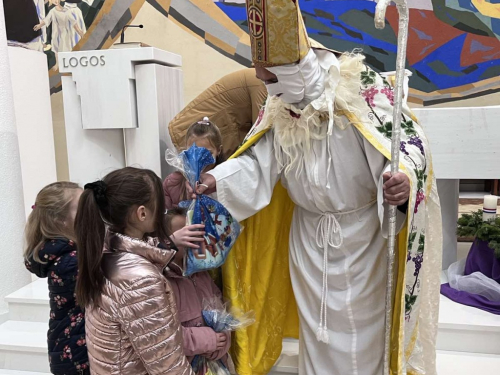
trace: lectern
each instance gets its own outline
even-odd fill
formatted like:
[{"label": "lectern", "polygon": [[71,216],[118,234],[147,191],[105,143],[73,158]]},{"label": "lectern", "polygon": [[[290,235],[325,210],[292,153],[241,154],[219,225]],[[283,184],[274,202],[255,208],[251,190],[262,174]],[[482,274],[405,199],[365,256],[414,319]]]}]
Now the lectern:
[{"label": "lectern", "polygon": [[138,47],[117,49],[68,52],[59,54],[59,66],[62,77],[64,108],[70,180],[82,184],[94,181],[115,169],[127,166],[135,166],[151,169],[163,178],[171,171],[164,158],[166,148],[173,148],[168,132],[168,123],[183,107],[183,83],[181,67],[182,63],[181,56],[152,47]]}]

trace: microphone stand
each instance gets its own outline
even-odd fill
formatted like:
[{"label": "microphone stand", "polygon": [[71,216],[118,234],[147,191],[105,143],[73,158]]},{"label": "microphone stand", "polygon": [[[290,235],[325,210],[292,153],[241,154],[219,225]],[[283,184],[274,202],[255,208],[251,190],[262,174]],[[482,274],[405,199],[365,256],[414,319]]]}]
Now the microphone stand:
[{"label": "microphone stand", "polygon": [[133,27],[137,28],[141,28],[141,30],[144,26],[141,24],[139,25],[125,25],[122,29],[120,40],[120,44],[124,44],[125,37],[124,33],[126,28]]}]

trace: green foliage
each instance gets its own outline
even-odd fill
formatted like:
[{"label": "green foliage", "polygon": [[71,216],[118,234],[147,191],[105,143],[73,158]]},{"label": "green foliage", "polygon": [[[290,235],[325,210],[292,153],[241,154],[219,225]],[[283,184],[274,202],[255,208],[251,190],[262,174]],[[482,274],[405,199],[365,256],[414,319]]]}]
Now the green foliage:
[{"label": "green foliage", "polygon": [[421,234],[419,238],[419,246],[417,250],[418,253],[422,253],[424,252],[425,244],[425,235]]},{"label": "green foliage", "polygon": [[406,313],[410,312],[417,299],[417,297],[418,296],[414,295],[405,294],[405,309]]},{"label": "green foliage", "polygon": [[375,82],[376,74],[374,71],[368,70],[370,71],[365,71],[361,72],[361,81],[363,85],[367,86],[369,85],[373,85]]},{"label": "green foliage", "polygon": [[415,232],[411,232],[409,236],[408,247],[408,249],[412,249],[414,241],[415,241],[417,233]]},{"label": "green foliage", "polygon": [[376,127],[376,129],[386,137],[391,139],[392,137],[392,123],[393,122],[389,121],[380,126]]},{"label": "green foliage", "polygon": [[416,130],[415,130],[413,121],[410,119],[406,121],[404,119],[401,123],[401,127],[405,132],[408,136],[416,136],[417,134]]},{"label": "green foliage", "polygon": [[419,191],[423,189],[424,185],[424,181],[426,181],[427,177],[424,170],[414,169],[415,174],[417,179],[417,191]]},{"label": "green foliage", "polygon": [[493,249],[497,258],[500,258],[500,217],[498,217],[494,220],[483,222],[483,215],[482,210],[479,210],[470,214],[465,214],[458,220],[457,235],[463,237],[474,237],[480,240],[488,242],[488,246]]},{"label": "green foliage", "polygon": [[[405,134],[409,136],[417,136],[417,133],[414,127],[414,123],[411,119],[407,121],[403,120],[401,123],[401,127],[403,131],[404,129]],[[392,139],[392,129],[393,125],[392,121],[389,121],[380,126],[376,127],[378,131],[388,138]]]}]

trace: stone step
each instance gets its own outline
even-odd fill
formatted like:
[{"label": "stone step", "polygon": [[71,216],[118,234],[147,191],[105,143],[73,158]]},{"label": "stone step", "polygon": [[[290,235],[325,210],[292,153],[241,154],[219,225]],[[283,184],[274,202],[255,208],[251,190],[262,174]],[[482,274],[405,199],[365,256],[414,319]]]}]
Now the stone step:
[{"label": "stone step", "polygon": [[440,375],[468,375],[472,374],[483,375],[496,375],[499,373],[500,365],[500,356],[496,355],[475,353],[470,353],[447,351],[437,351],[437,373]]},{"label": "stone step", "polygon": [[[491,354],[500,354],[500,317],[474,308],[455,303],[441,295],[440,300],[439,329],[438,334],[437,349],[444,350]],[[49,317],[48,294],[46,280],[40,279],[24,287],[5,298],[9,304],[9,320],[47,323]],[[446,282],[446,274],[442,273],[442,282]]]},{"label": "stone step", "polygon": [[[500,355],[500,315],[496,315],[476,308],[459,304],[440,294],[438,334],[436,346],[437,350],[477,353]],[[444,270],[441,274],[441,283],[448,283],[447,274]]]},{"label": "stone step", "polygon": [[[48,294],[46,280],[40,279],[9,295],[6,300],[9,304],[9,312],[10,320],[0,327],[0,368],[6,368],[20,370],[45,371],[37,367],[29,367],[30,363],[25,363],[26,353],[36,356],[48,371],[46,341],[47,322],[49,317]],[[463,353],[465,357],[470,353],[479,353],[487,355],[500,355],[500,317],[474,308],[457,304],[441,295],[440,302],[439,327],[437,345],[437,350],[458,353]],[[296,357],[293,353],[295,343],[285,341],[283,355],[277,365],[274,373],[285,373],[297,368]],[[16,367],[12,364],[8,366],[2,365],[6,353],[10,353],[8,357],[11,362],[19,360],[21,367]],[[18,338],[10,343],[5,337]],[[446,282],[446,276],[443,272],[442,282]],[[443,357],[445,362],[449,357]]]},{"label": "stone step", "polygon": [[456,303],[441,295],[440,303],[439,322],[437,345],[437,350],[491,354],[500,355],[500,316],[496,315],[474,308]]},{"label": "stone step", "polygon": [[4,298],[9,306],[9,319],[17,321],[26,321],[47,323],[49,319],[50,315],[47,281],[46,279],[38,279]]},{"label": "stone step", "polygon": [[49,372],[46,337],[48,328],[48,323],[20,321],[12,321],[10,320],[0,325],[0,368],[10,370],[14,370],[35,372]]},{"label": "stone step", "polygon": [[[472,374],[489,375],[498,375],[500,366],[500,355],[485,354],[479,353],[469,353],[449,351],[445,351],[437,350],[437,373],[440,375],[468,375]],[[297,340],[290,340],[286,339],[283,344],[283,350],[281,356],[272,370],[268,375],[293,375],[298,374],[298,356],[299,346]]]}]

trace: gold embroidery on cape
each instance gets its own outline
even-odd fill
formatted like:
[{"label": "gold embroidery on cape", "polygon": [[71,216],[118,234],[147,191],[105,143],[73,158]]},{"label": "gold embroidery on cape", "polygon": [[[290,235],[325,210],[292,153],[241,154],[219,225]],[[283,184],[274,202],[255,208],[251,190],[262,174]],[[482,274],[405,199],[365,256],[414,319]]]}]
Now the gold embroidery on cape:
[{"label": "gold embroidery on cape", "polygon": [[277,66],[296,63],[306,56],[310,48],[310,44],[300,10],[298,3],[291,0],[247,0],[247,16],[251,42],[252,58],[255,65],[265,67]]}]

